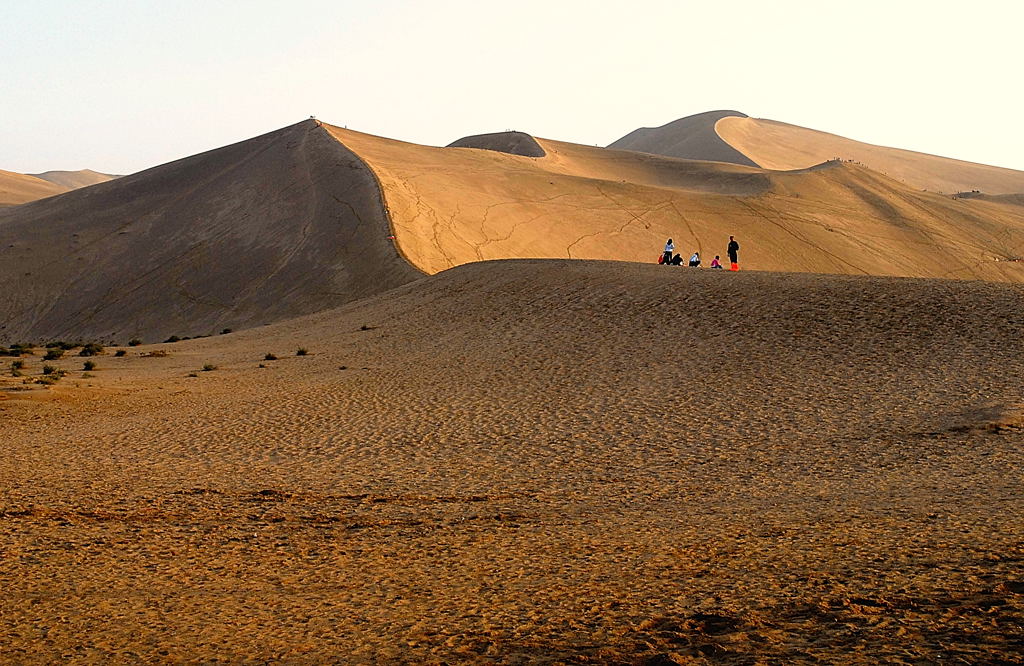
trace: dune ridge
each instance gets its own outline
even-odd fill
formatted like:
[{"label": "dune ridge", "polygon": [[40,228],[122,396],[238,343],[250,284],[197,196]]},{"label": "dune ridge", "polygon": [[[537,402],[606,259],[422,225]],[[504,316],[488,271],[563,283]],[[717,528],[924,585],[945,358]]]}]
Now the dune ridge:
[{"label": "dune ridge", "polygon": [[737,111],[722,110],[706,112],[682,118],[655,128],[638,128],[607,146],[612,149],[637,151],[684,159],[690,159],[704,161],[718,161],[757,167],[761,165],[722,139],[714,130],[717,122],[722,119],[732,117],[746,118],[747,116]]},{"label": "dune ridge", "polygon": [[1024,172],[905,150],[868,144],[836,135],[771,120],[733,117],[719,120],[713,130],[727,143],[765,168],[787,170],[803,168],[838,157],[847,160],[854,160],[904,183],[913,188],[948,194],[976,189],[996,195],[1024,192]]},{"label": "dune ridge", "polygon": [[135,336],[151,342],[172,336],[211,334],[223,329],[254,326],[319,310],[384,290],[418,277],[420,273],[400,258],[393,245],[376,181],[360,160],[309,120],[250,140],[52,198],[0,211],[0,280],[11,286],[10,297],[0,302],[0,341],[43,340],[66,337],[124,341]]},{"label": "dune ridge", "polygon": [[952,277],[1014,281],[1024,280],[1024,266],[1008,261],[1024,252],[1024,211],[1010,206],[995,207],[919,192],[860,165],[834,162],[791,172],[779,172],[717,162],[703,162],[583,146],[538,138],[546,156],[531,158],[485,150],[453,150],[404,143],[326,125],[332,135],[362,157],[379,178],[399,247],[412,264],[430,274],[467,262],[514,257],[609,259],[650,262],[658,255],[666,238],[672,237],[683,254],[699,250],[707,262],[716,254],[724,256],[728,235],[740,237],[744,265],[750,269],[932,277]]}]

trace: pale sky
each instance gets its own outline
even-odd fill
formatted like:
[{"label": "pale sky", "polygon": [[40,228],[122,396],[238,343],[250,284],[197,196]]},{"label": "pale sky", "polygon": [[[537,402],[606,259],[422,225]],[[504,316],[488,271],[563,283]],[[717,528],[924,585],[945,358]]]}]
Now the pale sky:
[{"label": "pale sky", "polygon": [[1024,133],[1020,132],[1023,2],[772,0],[685,1],[469,0],[309,0],[305,2],[262,0],[0,0],[0,169],[22,172],[89,168],[110,173],[129,173],[265,133],[315,115],[328,123],[407,141],[441,146],[469,134],[515,129],[554,139],[603,146],[640,126],[655,126],[705,110],[730,109],[875,143],[1024,170]]}]

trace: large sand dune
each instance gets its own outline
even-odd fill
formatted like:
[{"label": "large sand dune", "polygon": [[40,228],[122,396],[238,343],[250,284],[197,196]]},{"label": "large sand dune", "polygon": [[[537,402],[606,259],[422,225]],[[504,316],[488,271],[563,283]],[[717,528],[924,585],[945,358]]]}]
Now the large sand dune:
[{"label": "large sand dune", "polygon": [[[100,356],[92,378],[81,377],[81,358],[52,362],[74,372],[48,391],[0,392],[0,526],[0,661],[379,663],[1015,663],[1024,613],[1024,413],[1024,294],[1018,286],[983,282],[667,269],[652,265],[569,261],[504,261],[463,266],[338,309],[241,333]],[[282,137],[299,154],[315,136],[298,127]],[[26,378],[39,377],[40,358],[27,356]],[[279,151],[278,138],[257,143],[266,152]],[[7,375],[4,387],[28,386]]]},{"label": "large sand dune", "polygon": [[0,301],[0,340],[80,338],[161,340],[171,335],[194,335],[262,324],[322,309],[393,287],[421,275],[399,257],[388,237],[389,229],[374,178],[360,160],[310,120],[254,139],[52,198],[0,211],[0,280],[5,286],[5,298]]},{"label": "large sand dune", "polygon": [[459,143],[481,147],[428,147],[386,139],[309,121],[262,137],[57,197],[0,211],[0,276],[12,296],[0,303],[0,342],[59,338],[158,339],[253,326],[329,308],[463,263],[503,258],[567,258],[653,262],[670,236],[683,254],[724,255],[729,234],[739,237],[743,269],[929,277],[949,277],[1024,282],[1024,249],[1024,208],[1006,202],[953,198],[919,192],[860,165],[834,162],[789,172],[588,147],[514,133],[471,137]]},{"label": "large sand dune", "polygon": [[722,163],[692,161],[536,139],[545,156],[528,157],[489,150],[419,146],[328,126],[330,133],[365,160],[379,177],[401,251],[411,263],[429,274],[471,261],[517,257],[614,259],[647,262],[656,259],[666,238],[671,237],[684,255],[699,249],[707,262],[716,254],[724,255],[729,234],[741,239],[743,266],[752,269],[1023,281],[1024,265],[1006,261],[1024,255],[1024,210],[919,192],[859,165],[833,162],[809,170],[779,172]]},{"label": "large sand dune", "polygon": [[67,191],[67,187],[41,179],[35,176],[0,170],[0,207],[13,206],[55,195]]}]

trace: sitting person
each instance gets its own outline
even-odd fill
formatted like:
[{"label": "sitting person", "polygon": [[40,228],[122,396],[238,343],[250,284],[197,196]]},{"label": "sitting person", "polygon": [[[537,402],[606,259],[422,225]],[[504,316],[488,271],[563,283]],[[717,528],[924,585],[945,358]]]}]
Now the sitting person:
[{"label": "sitting person", "polygon": [[698,252],[696,252],[689,258],[689,267],[699,267],[701,263],[700,257]]},{"label": "sitting person", "polygon": [[681,265],[683,260],[682,261],[681,255],[677,253],[671,260],[670,263],[672,265],[679,266]]},{"label": "sitting person", "polygon": [[723,267],[720,261],[720,256],[717,254],[710,264],[710,268],[715,269],[722,269]]}]

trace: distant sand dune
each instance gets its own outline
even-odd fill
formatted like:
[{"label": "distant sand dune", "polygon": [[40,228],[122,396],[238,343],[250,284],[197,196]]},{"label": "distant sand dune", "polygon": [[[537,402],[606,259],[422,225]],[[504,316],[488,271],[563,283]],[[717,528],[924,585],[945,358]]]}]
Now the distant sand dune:
[{"label": "distant sand dune", "polygon": [[720,119],[733,117],[746,118],[747,116],[736,111],[712,111],[683,118],[656,128],[640,128],[613,142],[607,148],[637,151],[685,159],[726,162],[750,166],[760,166],[757,162],[741,152],[719,137],[714,128]]},{"label": "distant sand dune", "polygon": [[871,145],[835,135],[770,120],[732,117],[720,119],[715,126],[717,134],[736,149],[765,168],[782,170],[802,168],[836,157],[860,162],[914,188],[946,193],[978,189],[990,194],[1006,194],[1024,191],[1024,172],[898,149]]},{"label": "distant sand dune", "polygon": [[498,133],[468,136],[451,143],[448,147],[463,147],[484,149],[529,157],[541,157],[545,156],[545,151],[532,136],[521,132],[504,132]]},{"label": "distant sand dune", "polygon": [[49,171],[32,175],[36,177],[65,187],[70,190],[88,186],[107,181],[120,177],[121,176],[106,174],[86,169],[77,171]]},{"label": "distant sand dune", "polygon": [[12,206],[52,196],[67,191],[68,187],[47,181],[37,177],[23,174],[0,170],[0,207]]}]

